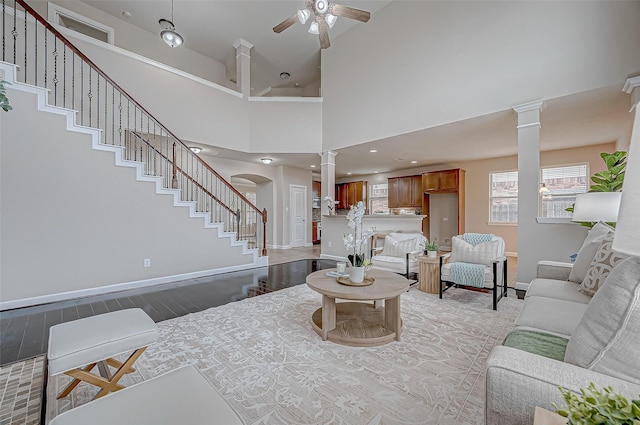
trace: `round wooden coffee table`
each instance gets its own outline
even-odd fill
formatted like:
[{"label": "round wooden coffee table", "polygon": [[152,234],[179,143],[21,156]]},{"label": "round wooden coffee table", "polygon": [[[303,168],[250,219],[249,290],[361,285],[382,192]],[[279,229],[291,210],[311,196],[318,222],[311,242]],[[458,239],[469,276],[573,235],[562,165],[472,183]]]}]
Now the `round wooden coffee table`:
[{"label": "round wooden coffee table", "polygon": [[[400,295],[408,290],[410,281],[395,273],[377,270],[372,270],[366,274],[375,279],[374,283],[368,286],[349,286],[338,283],[335,277],[329,277],[325,274],[336,269],[325,269],[313,273],[307,276],[306,281],[309,287],[322,295],[322,307],[315,311],[312,316],[312,324],[314,329],[323,339],[350,346],[372,346],[381,345],[394,340],[400,340],[402,324],[400,306]],[[375,303],[349,302],[340,302],[336,303],[336,299],[355,301],[377,301],[384,300],[384,307],[376,308]]]}]

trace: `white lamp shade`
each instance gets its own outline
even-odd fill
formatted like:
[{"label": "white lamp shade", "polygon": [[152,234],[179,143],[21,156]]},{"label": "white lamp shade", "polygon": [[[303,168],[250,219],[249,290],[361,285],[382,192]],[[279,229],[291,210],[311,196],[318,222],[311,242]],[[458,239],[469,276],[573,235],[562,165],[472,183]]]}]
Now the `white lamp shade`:
[{"label": "white lamp shade", "polygon": [[299,21],[301,24],[305,24],[307,20],[310,16],[310,14],[309,10],[303,9],[302,10],[298,10],[297,15],[297,17]]},{"label": "white lamp shade", "polygon": [[620,211],[616,227],[615,235],[612,247],[614,250],[631,256],[640,257],[640,104],[635,109],[635,118],[632,133],[630,146],[627,158]]},{"label": "white lamp shade", "polygon": [[313,21],[310,25],[308,32],[312,34],[317,35],[319,34],[319,30],[317,21]]},{"label": "white lamp shade", "polygon": [[614,222],[618,221],[618,213],[620,208],[621,192],[590,192],[577,195],[572,218],[572,221],[585,222],[595,222],[599,221],[608,222]]}]

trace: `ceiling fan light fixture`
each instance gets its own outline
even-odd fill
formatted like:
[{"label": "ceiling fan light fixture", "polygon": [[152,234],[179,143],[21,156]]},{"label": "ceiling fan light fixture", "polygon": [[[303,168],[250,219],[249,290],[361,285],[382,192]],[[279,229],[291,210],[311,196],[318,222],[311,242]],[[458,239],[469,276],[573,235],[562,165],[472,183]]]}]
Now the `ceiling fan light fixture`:
[{"label": "ceiling fan light fixture", "polygon": [[269,158],[261,158],[261,162],[266,165],[268,165],[272,163],[273,159]]},{"label": "ceiling fan light fixture", "polygon": [[201,152],[202,150],[202,148],[195,146],[191,146],[193,147],[189,147],[189,148],[193,153],[197,154]]},{"label": "ceiling fan light fixture", "polygon": [[297,15],[298,20],[301,24],[305,24],[308,19],[310,16],[310,11],[306,9],[300,9],[302,10],[298,10]]},{"label": "ceiling fan light fixture", "polygon": [[337,16],[333,15],[328,13],[328,14],[325,15],[325,19],[329,28],[332,28],[337,20]]},{"label": "ceiling fan light fixture", "polygon": [[327,12],[329,8],[329,2],[325,0],[316,0],[315,5],[315,9],[318,14],[323,14]]},{"label": "ceiling fan light fixture", "polygon": [[312,34],[317,35],[319,34],[319,29],[317,21],[313,21],[310,25],[308,32]]}]

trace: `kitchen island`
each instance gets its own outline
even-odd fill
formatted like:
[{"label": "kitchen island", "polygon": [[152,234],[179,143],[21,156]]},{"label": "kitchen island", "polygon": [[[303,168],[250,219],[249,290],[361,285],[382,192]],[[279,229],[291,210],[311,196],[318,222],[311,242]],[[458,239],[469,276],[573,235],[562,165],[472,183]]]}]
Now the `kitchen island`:
[{"label": "kitchen island", "polygon": [[[345,215],[322,215],[322,224],[321,258],[344,261],[349,253],[346,248],[343,242],[343,238],[346,233],[350,233],[353,231],[348,226],[348,221]],[[426,218],[426,215],[365,215],[363,218],[363,229],[373,228],[378,233],[382,233],[395,231],[412,232],[422,232],[422,220]],[[371,247],[368,244],[364,249],[368,258]]]}]

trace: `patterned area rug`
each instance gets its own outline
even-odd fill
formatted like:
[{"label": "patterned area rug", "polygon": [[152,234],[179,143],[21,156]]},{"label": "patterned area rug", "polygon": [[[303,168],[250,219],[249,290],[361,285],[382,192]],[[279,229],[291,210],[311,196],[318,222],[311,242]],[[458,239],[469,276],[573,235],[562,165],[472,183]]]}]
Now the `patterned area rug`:
[{"label": "patterned area rug", "polygon": [[[491,309],[491,295],[459,289],[450,289],[442,300],[413,288],[401,296],[403,328],[401,341],[373,348],[356,348],[325,342],[311,329],[310,316],[320,306],[321,296],[304,285],[294,287],[159,323],[160,341],[148,349],[136,364],[136,372],[126,377],[125,385],[147,379],[186,364],[194,364],[222,394],[247,424],[484,424],[484,368],[488,354],[496,344],[500,344],[511,329],[522,303],[513,296],[500,301],[497,312]],[[55,394],[69,381],[66,376],[50,378],[47,391],[48,407],[46,415],[50,418],[72,407],[88,402],[95,393],[95,387],[81,384],[66,400],[56,401]]]}]

